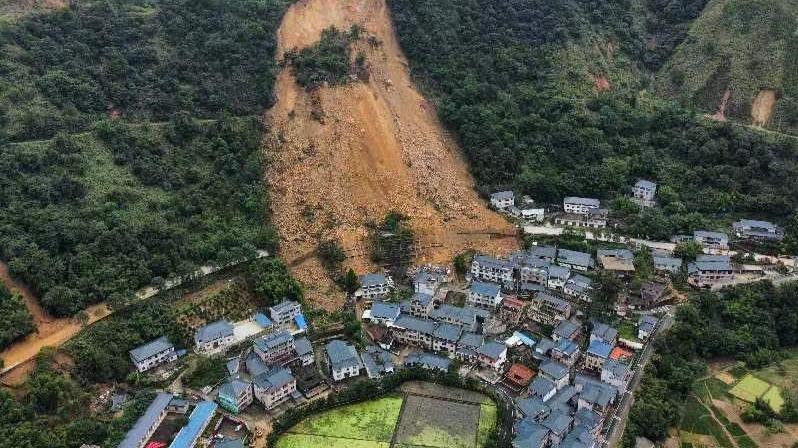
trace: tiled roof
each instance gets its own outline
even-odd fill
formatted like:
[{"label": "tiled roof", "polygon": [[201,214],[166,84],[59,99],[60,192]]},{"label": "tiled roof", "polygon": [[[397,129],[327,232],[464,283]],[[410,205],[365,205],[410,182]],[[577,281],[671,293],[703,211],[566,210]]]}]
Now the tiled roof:
[{"label": "tiled roof", "polygon": [[363,365],[355,349],[352,345],[338,339],[330,341],[326,345],[326,349],[329,360],[333,369],[338,370],[350,367],[359,367]]},{"label": "tiled roof", "polygon": [[592,354],[605,359],[609,358],[610,353],[613,347],[609,344],[602,340],[594,340],[589,346],[587,352],[588,354]]},{"label": "tiled roof", "polygon": [[130,354],[133,360],[137,362],[140,362],[149,358],[157,354],[174,347],[174,346],[165,335],[150,342],[130,350]]},{"label": "tiled roof", "polygon": [[483,296],[493,297],[497,296],[500,292],[500,288],[497,284],[476,281],[471,284],[470,291],[475,294]]},{"label": "tiled roof", "polygon": [[167,393],[159,393],[147,408],[142,416],[138,419],[134,425],[126,434],[118,448],[139,448],[143,443],[150,429],[160,418],[161,413],[166,409],[174,395]]},{"label": "tiled roof", "polygon": [[195,333],[194,339],[197,345],[234,335],[233,334],[233,327],[227,320],[219,320],[199,328]]}]

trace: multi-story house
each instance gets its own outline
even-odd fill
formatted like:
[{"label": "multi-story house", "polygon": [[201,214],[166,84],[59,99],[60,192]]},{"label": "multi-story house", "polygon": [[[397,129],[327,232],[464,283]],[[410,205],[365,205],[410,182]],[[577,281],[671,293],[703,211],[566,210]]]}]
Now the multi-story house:
[{"label": "multi-story house", "polygon": [[513,429],[514,439],[513,437],[512,447],[537,448],[545,448],[550,446],[551,431],[540,423],[531,418],[524,418],[517,423]]},{"label": "multi-story house", "polygon": [[178,358],[177,353],[174,346],[165,335],[146,344],[130,350],[129,355],[138,372],[144,372],[165,363],[173,361]]},{"label": "multi-story house", "polygon": [[613,386],[603,383],[591,381],[584,384],[580,393],[577,406],[579,410],[585,409],[593,411],[600,414],[605,414],[617,396],[617,391]]},{"label": "multi-story house", "polygon": [[456,325],[443,323],[439,325],[433,330],[432,339],[432,349],[437,352],[444,352],[453,357],[457,347],[457,343],[459,340],[462,333],[462,328]]},{"label": "multi-story house", "polygon": [[118,448],[143,448],[147,442],[157,429],[168,413],[168,408],[174,397],[171,393],[159,393],[150,404],[141,416],[127,433],[124,438],[118,446]]},{"label": "multi-story house", "polygon": [[621,395],[625,392],[634,374],[627,364],[611,359],[610,359],[605,362],[601,372],[601,381],[615,387]]},{"label": "multi-story house", "polygon": [[547,293],[543,292],[537,294],[531,301],[527,312],[530,318],[535,321],[545,325],[557,325],[560,321],[569,319],[573,312],[572,306],[564,300]]},{"label": "multi-story house", "polygon": [[376,379],[381,378],[386,375],[394,373],[395,367],[391,354],[377,346],[369,345],[361,355],[363,363],[367,376],[371,379]]},{"label": "multi-story house", "polygon": [[541,376],[537,376],[532,382],[529,387],[529,391],[532,396],[540,399],[544,403],[548,402],[556,394],[557,390],[556,384],[548,378]]},{"label": "multi-story house", "polygon": [[675,257],[666,255],[653,254],[653,260],[655,269],[660,272],[674,273],[678,273],[681,269],[684,261],[680,258]]},{"label": "multi-story house", "polygon": [[569,339],[561,338],[556,345],[551,351],[551,355],[552,359],[570,367],[574,365],[577,361],[580,353],[578,345]]},{"label": "multi-story house", "polygon": [[470,271],[472,279],[486,281],[504,285],[512,283],[514,280],[513,276],[514,266],[510,261],[482,255],[476,255],[472,262]]},{"label": "multi-story house", "polygon": [[640,179],[635,184],[632,190],[634,200],[635,198],[640,205],[647,207],[653,206],[655,202],[655,197],[657,186],[657,184],[651,181]]},{"label": "multi-story house", "polygon": [[496,370],[500,370],[506,361],[507,359],[507,348],[504,344],[493,341],[486,341],[478,350],[478,362],[484,367]]},{"label": "multi-story house", "polygon": [[688,283],[696,287],[709,287],[734,280],[734,272],[730,257],[721,255],[699,255],[695,262],[688,263]]},{"label": "multi-story house", "polygon": [[559,322],[552,332],[552,338],[555,342],[559,342],[562,339],[568,339],[573,341],[578,337],[581,331],[581,326],[578,324],[570,320],[564,320]]},{"label": "multi-story house", "polygon": [[550,380],[554,383],[557,390],[560,390],[568,386],[570,379],[570,371],[568,367],[558,362],[551,360],[543,361],[539,368],[539,375]]},{"label": "multi-story house", "polygon": [[367,301],[380,300],[385,298],[394,288],[394,283],[392,278],[382,273],[371,273],[359,277],[360,287],[355,293],[355,297],[359,299],[363,299]]},{"label": "multi-story house", "polygon": [[590,209],[596,209],[600,207],[600,202],[598,199],[577,197],[565,197],[563,203],[564,212],[568,213],[586,215]]},{"label": "multi-story house", "polygon": [[634,272],[634,254],[627,249],[599,249],[597,252],[597,257],[601,265],[605,270],[609,271],[625,273],[626,272]]},{"label": "multi-story house", "polygon": [[411,352],[405,359],[404,363],[406,367],[415,367],[433,371],[447,372],[451,365],[451,361],[449,358],[425,352]]},{"label": "multi-story house", "polygon": [[423,269],[418,271],[414,277],[414,289],[415,293],[425,294],[430,296],[434,296],[438,289],[446,280],[445,276],[443,274],[435,272],[430,272]]},{"label": "multi-story house", "polygon": [[784,236],[784,231],[773,223],[765,221],[755,220],[743,219],[733,223],[732,227],[736,237],[741,238],[759,240],[782,240]]},{"label": "multi-story house", "polygon": [[328,363],[333,380],[338,381],[351,377],[358,376],[363,368],[363,364],[354,346],[343,341],[335,339],[326,344],[326,352]]},{"label": "multi-story house", "polygon": [[256,339],[253,344],[255,352],[261,360],[268,364],[284,363],[288,362],[294,358],[296,351],[294,339],[290,332],[283,330],[268,334]]},{"label": "multi-story house", "polygon": [[444,304],[432,311],[429,315],[436,321],[458,325],[464,328],[465,331],[473,331],[476,329],[477,321],[477,310],[470,308],[457,307],[449,304]]},{"label": "multi-story house", "polygon": [[285,300],[269,308],[271,319],[275,325],[280,326],[286,325],[291,323],[297,315],[301,314],[301,307],[298,302],[291,300]]},{"label": "multi-story house", "polygon": [[368,315],[369,320],[373,323],[387,325],[393,324],[400,314],[401,310],[399,304],[386,302],[381,302],[377,301],[372,303],[372,306]]},{"label": "multi-story house", "polygon": [[432,349],[432,336],[435,328],[435,324],[432,320],[423,319],[402,315],[393,324],[395,338],[400,342],[407,345],[419,346],[428,349]]},{"label": "multi-story house", "polygon": [[693,234],[693,240],[700,244],[707,249],[723,251],[728,250],[729,246],[728,247],[729,240],[726,234],[721,232],[697,230]]},{"label": "multi-story house", "polygon": [[605,362],[609,359],[613,346],[602,340],[592,340],[589,346],[586,353],[584,365],[586,369],[600,372],[603,367]]},{"label": "multi-story house", "polygon": [[491,193],[490,202],[492,206],[498,209],[508,209],[516,204],[515,203],[514,195],[513,191],[500,191],[500,192]]},{"label": "multi-story house", "polygon": [[467,363],[474,363],[478,362],[478,350],[483,344],[483,336],[474,333],[464,332],[457,344],[455,355],[458,360]]},{"label": "multi-story house", "polygon": [[433,295],[421,292],[417,292],[410,298],[410,314],[415,317],[424,318],[428,318],[434,307],[434,300]]},{"label": "multi-story house", "polygon": [[571,270],[566,267],[554,265],[548,266],[547,288],[555,290],[559,290],[563,289],[571,274]]},{"label": "multi-story house", "polygon": [[649,315],[641,315],[638,322],[638,338],[642,340],[646,340],[651,337],[655,330],[658,322],[658,320],[656,317]]},{"label": "multi-story house", "polygon": [[577,271],[586,271],[594,267],[593,257],[589,254],[581,252],[564,249],[559,249],[557,253],[557,264]]},{"label": "multi-story house", "polygon": [[233,379],[220,387],[217,398],[220,406],[228,411],[232,413],[237,414],[249,406],[253,400],[253,392],[251,383],[237,379]]},{"label": "multi-story house", "polygon": [[288,369],[284,368],[277,368],[261,373],[253,378],[253,393],[255,398],[268,410],[273,408],[285,401],[296,391],[296,380]]},{"label": "multi-story house", "polygon": [[558,409],[553,411],[540,423],[550,431],[549,439],[550,439],[552,446],[559,446],[563,440],[573,427],[573,418],[567,413],[562,410]]},{"label": "multi-story house", "polygon": [[585,302],[592,302],[593,283],[591,279],[580,274],[576,274],[568,279],[563,288],[563,293],[568,296]]},{"label": "multi-story house", "polygon": [[523,317],[526,304],[523,300],[513,296],[504,296],[499,309],[499,316],[506,322],[516,325],[520,323]]},{"label": "multi-story house", "polygon": [[470,306],[495,310],[500,305],[502,298],[501,289],[497,284],[476,281],[471,284],[469,291],[468,302]]},{"label": "multi-story house", "polygon": [[197,329],[194,336],[195,350],[197,353],[208,354],[215,354],[223,351],[234,343],[234,330],[232,325],[226,320],[220,320],[204,326]]},{"label": "multi-story house", "polygon": [[315,356],[311,342],[305,337],[301,337],[294,340],[294,345],[296,354],[300,361],[303,366],[305,366],[313,364],[315,360]]}]

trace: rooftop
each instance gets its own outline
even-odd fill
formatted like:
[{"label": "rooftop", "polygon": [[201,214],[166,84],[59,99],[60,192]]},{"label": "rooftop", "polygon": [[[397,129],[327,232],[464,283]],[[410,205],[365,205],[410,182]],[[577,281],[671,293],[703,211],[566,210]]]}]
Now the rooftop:
[{"label": "rooftop", "polygon": [[432,334],[435,328],[435,324],[433,321],[426,319],[421,319],[410,316],[400,315],[398,319],[393,323],[394,327],[410,330],[425,334]]},{"label": "rooftop", "polygon": [[130,350],[130,355],[135,362],[140,362],[149,358],[157,354],[174,347],[174,346],[165,335],[150,342]]},{"label": "rooftop", "polygon": [[587,352],[588,354],[592,354],[605,359],[609,358],[611,352],[613,347],[609,344],[602,340],[594,340],[589,346]]},{"label": "rooftop", "polygon": [[269,308],[272,313],[280,313],[291,310],[299,306],[298,302],[291,300],[283,300],[283,301],[274,305]]},{"label": "rooftop", "polygon": [[277,347],[279,347],[293,340],[293,336],[286,330],[281,330],[276,332],[270,333],[259,338],[255,339],[254,343],[261,351],[266,352]]},{"label": "rooftop", "polygon": [[498,191],[500,192],[495,192],[491,194],[491,199],[501,200],[504,199],[509,199],[514,197],[514,195],[513,191]]},{"label": "rooftop", "polygon": [[196,440],[200,435],[216,411],[218,404],[208,401],[201,401],[194,409],[189,417],[188,423],[179,431],[175,438],[169,446],[169,448],[188,448],[193,447]]},{"label": "rooftop", "polygon": [[360,277],[360,283],[362,287],[374,286],[381,285],[387,283],[387,278],[384,274],[380,273],[370,273],[364,275]]},{"label": "rooftop", "polygon": [[598,322],[593,322],[593,327],[591,331],[591,336],[594,336],[608,342],[614,342],[618,335],[618,331],[614,328],[604,323]]},{"label": "rooftop", "polygon": [[562,435],[567,432],[573,420],[569,415],[563,412],[558,410],[559,411],[553,411],[547,418],[543,420],[542,425],[551,430],[553,433]]},{"label": "rooftop", "polygon": [[569,375],[569,369],[564,365],[554,361],[549,360],[542,363],[539,368],[541,373],[546,375],[557,380]]},{"label": "rooftop", "polygon": [[396,303],[382,302],[373,302],[371,310],[371,317],[375,319],[395,319],[399,316],[400,312],[400,305]]},{"label": "rooftop", "polygon": [[569,320],[563,320],[557,325],[553,331],[553,334],[563,338],[569,339],[579,332],[580,326],[573,322]]},{"label": "rooftop", "polygon": [[635,183],[635,187],[649,189],[655,189],[657,185],[655,182],[654,182],[648,180],[640,179]]},{"label": "rooftop", "polygon": [[530,391],[534,393],[537,396],[543,398],[550,394],[550,393],[556,389],[556,386],[554,382],[547,378],[542,376],[537,376],[532,382],[529,387]]},{"label": "rooftop", "polygon": [[493,341],[486,341],[478,350],[479,354],[483,355],[492,359],[498,359],[506,350],[506,345]]},{"label": "rooftop", "polygon": [[420,365],[428,369],[434,369],[447,371],[452,361],[448,358],[436,355],[426,352],[412,352],[405,358],[405,365]]},{"label": "rooftop", "polygon": [[159,393],[147,408],[142,416],[138,419],[134,425],[126,434],[118,448],[139,448],[144,441],[143,439],[147,436],[149,430],[160,418],[161,413],[165,411],[174,396],[168,393]]},{"label": "rooftop", "polygon": [[331,365],[333,369],[338,370],[349,367],[362,366],[362,363],[355,349],[352,345],[340,340],[336,339],[326,343],[326,351]]},{"label": "rooftop", "polygon": [[283,386],[292,382],[294,378],[290,370],[283,368],[276,368],[261,373],[253,378],[253,383],[259,388],[269,390],[279,389]]},{"label": "rooftop", "polygon": [[460,338],[462,331],[462,327],[452,324],[444,323],[437,326],[433,332],[433,337],[444,340],[452,342],[457,342]]},{"label": "rooftop", "polygon": [[231,336],[233,335],[233,327],[227,320],[219,320],[197,329],[194,336],[195,343],[199,345],[219,339]]},{"label": "rooftop", "polygon": [[563,249],[558,250],[557,258],[559,262],[563,262],[572,265],[588,267],[593,267],[593,260],[591,255],[587,253]]},{"label": "rooftop", "polygon": [[574,197],[564,197],[564,203],[582,205],[590,207],[599,207],[600,203],[599,199],[592,198]]},{"label": "rooftop", "polygon": [[471,292],[482,296],[495,297],[500,293],[500,289],[499,285],[491,283],[475,281],[471,284],[470,289]]}]

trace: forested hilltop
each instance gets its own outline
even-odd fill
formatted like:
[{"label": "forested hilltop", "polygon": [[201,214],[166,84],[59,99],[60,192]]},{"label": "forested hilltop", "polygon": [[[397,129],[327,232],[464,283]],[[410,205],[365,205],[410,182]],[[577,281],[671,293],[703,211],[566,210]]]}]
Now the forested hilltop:
[{"label": "forested hilltop", "polygon": [[455,133],[470,160],[473,172],[484,191],[512,187],[542,202],[557,202],[569,194],[613,199],[623,195],[638,176],[659,182],[662,209],[628,217],[631,232],[658,238],[700,227],[712,227],[717,217],[746,215],[786,222],[798,205],[798,183],[784,181],[798,176],[798,146],[794,139],[750,131],[745,127],[713,122],[692,111],[649,92],[656,74],[678,46],[688,44],[685,38],[692,22],[704,11],[705,0],[560,2],[497,0],[447,0],[443,1],[391,0],[390,4],[401,41],[418,81],[437,102],[440,117]]},{"label": "forested hilltop", "polygon": [[189,1],[185,0],[88,0],[54,10],[26,14],[0,27],[0,257],[8,262],[11,273],[29,284],[49,311],[57,315],[72,315],[90,303],[105,300],[124,301],[138,288],[207,264],[218,264],[252,256],[256,249],[274,249],[276,240],[267,222],[267,203],[263,192],[260,147],[263,132],[260,113],[271,104],[274,73],[275,32],[288,0]]}]

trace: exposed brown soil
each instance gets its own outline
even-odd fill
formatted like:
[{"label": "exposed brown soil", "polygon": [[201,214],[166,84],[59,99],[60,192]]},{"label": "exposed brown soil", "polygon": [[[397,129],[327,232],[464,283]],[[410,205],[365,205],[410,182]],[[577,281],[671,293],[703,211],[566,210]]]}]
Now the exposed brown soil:
[{"label": "exposed brown soil", "polygon": [[751,439],[761,447],[776,448],[788,448],[798,441],[798,437],[787,428],[787,431],[783,433],[769,434],[763,425],[755,424],[750,424],[743,422],[740,416],[742,410],[735,405],[723,400],[713,399],[712,402],[715,407],[721,410],[726,417],[732,422],[739,424]]},{"label": "exposed brown soil", "polygon": [[[11,291],[17,291],[23,296],[26,305],[33,318],[36,325],[37,331],[9,347],[0,353],[0,357],[3,361],[6,369],[11,368],[32,358],[44,347],[58,347],[80,331],[83,325],[75,318],[56,318],[50,315],[40,306],[36,298],[25,285],[11,278],[8,272],[8,266],[0,261],[0,279]],[[89,318],[88,324],[110,314],[110,310],[103,304],[97,304],[86,309]],[[24,371],[24,367],[19,368]]]},{"label": "exposed brown soil", "polygon": [[594,76],[594,84],[597,91],[601,92],[611,90],[611,84],[609,80],[603,75]]},{"label": "exposed brown soil", "polygon": [[732,93],[730,89],[725,90],[720,102],[717,110],[715,114],[709,117],[715,120],[723,122],[727,121],[726,112]]},{"label": "exposed brown soil", "polygon": [[[322,30],[331,26],[347,29],[354,24],[362,25],[368,35],[376,37],[382,44],[374,47],[362,41],[355,45],[366,54],[370,76],[369,82],[355,82],[343,87],[323,87],[310,94],[297,85],[289,69],[283,69],[276,81],[277,104],[266,114],[272,130],[266,144],[271,160],[266,175],[271,188],[273,216],[280,235],[282,254],[296,276],[306,285],[308,299],[330,310],[343,303],[343,295],[333,285],[317,258],[309,255],[314,251],[320,238],[337,237],[351,256],[346,263],[360,273],[373,269],[364,240],[367,235],[366,221],[379,221],[389,211],[396,210],[407,215],[425,251],[418,256],[418,262],[448,262],[456,254],[467,248],[499,253],[517,248],[516,238],[492,239],[486,234],[462,234],[490,229],[512,234],[516,230],[501,217],[490,211],[476,193],[466,164],[451,137],[447,135],[437,118],[434,107],[423,98],[413,85],[384,0],[300,0],[289,8],[278,32],[278,59],[287,49],[307,47],[317,41]],[[324,114],[324,124],[310,116],[313,110]]]},{"label": "exposed brown soil", "polygon": [[5,0],[0,2],[0,17],[15,20],[33,13],[63,8],[67,6],[67,0]]},{"label": "exposed brown soil", "polygon": [[751,110],[752,124],[755,126],[764,126],[768,124],[775,108],[777,100],[776,91],[771,89],[762,89],[754,99]]}]

